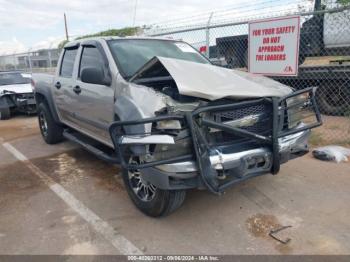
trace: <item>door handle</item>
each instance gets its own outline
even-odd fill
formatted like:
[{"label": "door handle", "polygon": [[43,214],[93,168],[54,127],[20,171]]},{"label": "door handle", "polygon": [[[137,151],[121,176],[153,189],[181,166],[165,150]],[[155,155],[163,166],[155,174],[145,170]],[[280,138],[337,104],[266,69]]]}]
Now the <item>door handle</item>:
[{"label": "door handle", "polygon": [[60,82],[56,82],[55,87],[58,89],[62,88],[61,87],[61,83]]},{"label": "door handle", "polygon": [[76,94],[80,94],[81,92],[81,90],[80,85],[79,87],[78,85],[74,87],[73,90]]}]

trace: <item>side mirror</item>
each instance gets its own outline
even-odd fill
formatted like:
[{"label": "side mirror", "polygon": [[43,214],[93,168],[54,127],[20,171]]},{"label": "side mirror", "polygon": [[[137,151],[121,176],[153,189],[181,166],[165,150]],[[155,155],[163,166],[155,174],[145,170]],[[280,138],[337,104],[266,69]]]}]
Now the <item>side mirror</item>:
[{"label": "side mirror", "polygon": [[111,80],[110,77],[106,77],[102,69],[103,68],[87,67],[85,68],[83,68],[81,74],[81,81],[85,83],[96,84],[100,85],[104,85],[108,86],[111,84]]}]

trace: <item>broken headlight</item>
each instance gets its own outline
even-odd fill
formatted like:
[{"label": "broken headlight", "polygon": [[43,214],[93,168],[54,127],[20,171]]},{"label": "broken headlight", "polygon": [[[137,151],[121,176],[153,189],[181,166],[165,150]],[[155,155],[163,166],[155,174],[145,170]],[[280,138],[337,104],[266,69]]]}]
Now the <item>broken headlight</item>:
[{"label": "broken headlight", "polygon": [[297,126],[301,123],[303,118],[303,114],[310,103],[310,98],[309,93],[302,93],[302,94],[292,97],[286,100],[287,107],[288,123],[288,128],[291,129]]}]

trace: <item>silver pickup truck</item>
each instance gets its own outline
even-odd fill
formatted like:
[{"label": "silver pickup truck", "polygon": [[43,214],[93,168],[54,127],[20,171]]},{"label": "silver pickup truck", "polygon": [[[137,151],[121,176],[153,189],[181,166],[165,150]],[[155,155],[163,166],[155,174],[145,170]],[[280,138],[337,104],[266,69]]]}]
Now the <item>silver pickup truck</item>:
[{"label": "silver pickup truck", "polygon": [[33,75],[40,128],[44,140],[49,144],[58,143],[65,138],[76,142],[100,158],[112,163],[122,165],[122,174],[128,194],[136,206],[147,215],[156,217],[166,215],[178,208],[183,203],[187,189],[206,189],[218,195],[230,186],[247,179],[264,174],[278,174],[281,164],[308,152],[307,142],[311,128],[321,125],[321,119],[315,100],[315,90],[311,88],[295,92],[288,87],[265,77],[215,66],[186,42],[165,39],[147,38],[125,38],[105,37],[74,41],[67,44],[62,52],[55,76],[39,74]]}]

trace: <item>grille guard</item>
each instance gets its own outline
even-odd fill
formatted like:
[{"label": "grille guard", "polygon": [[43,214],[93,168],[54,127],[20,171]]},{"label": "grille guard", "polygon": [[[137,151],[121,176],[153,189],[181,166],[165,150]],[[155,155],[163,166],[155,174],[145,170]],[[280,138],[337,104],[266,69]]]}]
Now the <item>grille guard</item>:
[{"label": "grille guard", "polygon": [[[297,133],[320,126],[322,123],[321,116],[316,103],[315,94],[316,88],[307,88],[293,93],[282,98],[264,98],[236,103],[200,107],[195,110],[184,115],[170,115],[160,116],[131,121],[118,121],[111,124],[109,130],[116,152],[122,166],[128,170],[148,168],[160,165],[168,164],[192,160],[196,161],[198,167],[198,171],[204,183],[211,192],[216,193],[221,193],[232,181],[219,185],[217,177],[217,172],[212,166],[209,158],[211,151],[208,142],[203,133],[203,127],[213,128],[245,138],[251,139],[271,148],[272,156],[272,163],[271,174],[277,174],[280,169],[280,160],[278,139],[285,136]],[[165,120],[177,120],[182,121],[187,124],[192,140],[193,150],[192,154],[160,160],[137,164],[129,164],[125,158],[125,146],[121,143],[123,135],[123,127],[128,126],[144,124],[152,124]],[[239,128],[219,123],[201,116],[203,113],[239,109],[240,107],[257,105],[263,103],[270,103],[272,106],[272,131],[271,136],[265,136]],[[285,123],[286,111],[294,108],[306,108],[311,111],[314,118],[313,122],[305,124],[299,128],[283,129],[283,124]],[[300,104],[288,105],[287,101],[301,95],[305,95],[307,98],[304,103]],[[149,133],[141,134],[129,134],[127,135],[145,136],[152,135]]]}]

